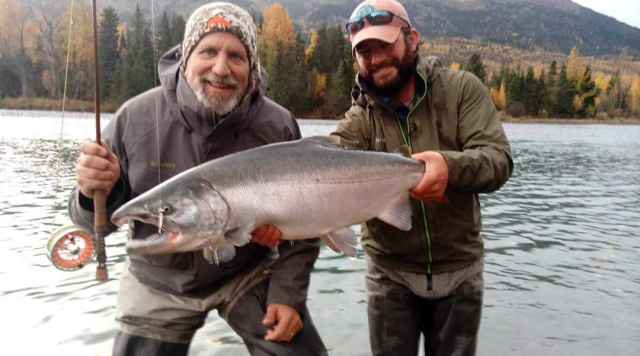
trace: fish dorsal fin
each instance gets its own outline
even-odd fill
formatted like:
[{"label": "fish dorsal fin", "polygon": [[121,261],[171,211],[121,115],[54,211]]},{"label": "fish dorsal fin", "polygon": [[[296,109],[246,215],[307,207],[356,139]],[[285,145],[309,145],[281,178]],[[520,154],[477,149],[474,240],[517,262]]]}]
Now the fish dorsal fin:
[{"label": "fish dorsal fin", "polygon": [[412,225],[411,219],[412,213],[409,194],[407,193],[402,196],[398,201],[388,208],[381,214],[377,218],[383,221],[388,224],[393,226],[403,231],[408,231],[411,229]]},{"label": "fish dorsal fin", "polygon": [[326,142],[335,145],[341,146],[340,141],[340,137],[332,135],[333,136],[312,136],[305,139],[306,140],[317,141]]},{"label": "fish dorsal fin", "polygon": [[225,231],[224,235],[226,242],[232,245],[237,246],[242,246],[250,242],[251,238],[251,233],[254,229],[254,223],[250,223],[245,225],[234,228],[229,229]]},{"label": "fish dorsal fin", "polygon": [[354,232],[350,227],[346,227],[329,232],[327,235],[321,237],[322,240],[332,249],[337,252],[341,251],[348,256],[353,257],[357,257],[356,245],[357,247],[357,239]]},{"label": "fish dorsal fin", "polygon": [[409,158],[411,158],[411,152],[407,145],[402,145],[395,150],[395,153],[401,154],[403,156]]},{"label": "fish dorsal fin", "polygon": [[214,264],[218,265],[232,260],[235,256],[235,248],[233,245],[223,242],[221,244],[214,246],[205,247],[203,251],[203,256],[210,264]]},{"label": "fish dorsal fin", "polygon": [[354,148],[347,146],[343,145],[339,136],[332,135],[330,136],[314,136],[302,139],[305,141],[310,141],[325,146],[330,146],[333,148],[337,148],[347,150],[354,150]]}]

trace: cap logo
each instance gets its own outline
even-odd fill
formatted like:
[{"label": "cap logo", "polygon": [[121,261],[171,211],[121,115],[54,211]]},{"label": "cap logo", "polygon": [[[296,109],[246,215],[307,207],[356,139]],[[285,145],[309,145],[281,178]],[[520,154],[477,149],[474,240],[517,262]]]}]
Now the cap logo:
[{"label": "cap logo", "polygon": [[370,14],[375,11],[374,7],[370,5],[363,5],[357,12],[357,17],[361,17],[366,16]]},{"label": "cap logo", "polygon": [[215,25],[223,26],[225,27],[229,27],[230,25],[229,21],[222,17],[218,15],[216,15],[208,20],[206,29],[209,29]]}]

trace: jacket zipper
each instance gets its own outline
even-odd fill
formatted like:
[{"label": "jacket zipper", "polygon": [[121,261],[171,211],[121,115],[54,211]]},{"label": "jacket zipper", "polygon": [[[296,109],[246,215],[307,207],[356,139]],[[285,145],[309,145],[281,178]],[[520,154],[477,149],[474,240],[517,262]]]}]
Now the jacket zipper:
[{"label": "jacket zipper", "polygon": [[[425,238],[427,243],[428,253],[427,276],[427,287],[428,291],[433,291],[433,282],[431,266],[433,262],[431,239],[428,223],[425,202],[420,201],[421,208],[424,225]],[[410,123],[410,116],[426,96],[427,92],[427,83],[420,73],[417,73],[423,81],[425,85],[425,91],[416,104],[417,105],[413,105],[406,117],[407,133],[406,135],[397,114],[396,117],[404,143],[408,146],[409,150],[413,155],[413,149],[411,140]]]}]

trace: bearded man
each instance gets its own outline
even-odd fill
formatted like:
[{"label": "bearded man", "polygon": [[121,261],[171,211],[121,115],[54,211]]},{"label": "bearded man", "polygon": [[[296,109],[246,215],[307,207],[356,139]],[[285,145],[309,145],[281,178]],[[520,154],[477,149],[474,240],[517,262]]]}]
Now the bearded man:
[{"label": "bearded man", "polygon": [[[87,142],[82,145],[76,171],[78,186],[72,191],[69,206],[70,216],[75,223],[91,228],[93,220],[93,193],[97,190],[107,191],[107,212],[109,216],[121,205],[173,176],[205,162],[236,152],[272,143],[300,139],[301,135],[298,125],[290,112],[265,97],[266,75],[261,69],[257,51],[256,29],[251,16],[244,10],[229,3],[211,3],[198,8],[188,20],[182,45],[171,50],[161,58],[159,65],[161,85],[125,102],[104,130],[102,145]],[[254,243],[239,247],[233,261],[216,265],[203,256],[203,251],[165,255],[130,255],[120,280],[116,317],[121,326],[114,343],[113,355],[187,355],[192,336],[203,325],[209,311],[215,308],[241,338],[252,355],[326,355],[326,350],[306,308],[306,298],[311,270],[319,253],[319,240],[313,239],[283,244],[272,250]],[[157,232],[155,226],[137,222],[129,224],[129,239],[143,239]],[[254,238],[275,239],[280,232],[272,226],[263,226],[253,232]],[[109,233],[116,227],[110,224]]]},{"label": "bearded man", "polygon": [[424,336],[425,355],[474,355],[480,322],[483,296],[483,249],[479,195],[497,190],[509,179],[513,169],[510,147],[495,108],[482,82],[471,73],[443,68],[437,59],[420,54],[418,50],[420,34],[412,27],[406,9],[395,0],[367,0],[357,6],[346,26],[359,71],[352,96],[354,103],[332,135],[339,137],[342,144],[360,149],[387,152],[393,152],[405,144],[413,153],[414,158],[424,162],[426,170],[421,182],[412,189],[412,230],[405,232],[374,218],[362,226],[362,241],[366,262],[366,286],[371,346],[373,355],[418,355],[420,334]]}]

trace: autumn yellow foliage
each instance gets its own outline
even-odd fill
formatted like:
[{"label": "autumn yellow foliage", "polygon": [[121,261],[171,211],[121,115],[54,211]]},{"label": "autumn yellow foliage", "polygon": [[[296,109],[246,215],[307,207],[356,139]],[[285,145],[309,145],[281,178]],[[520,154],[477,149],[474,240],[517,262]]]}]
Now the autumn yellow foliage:
[{"label": "autumn yellow foliage", "polygon": [[35,46],[37,29],[30,15],[27,7],[14,0],[0,0],[0,57],[3,57],[5,53],[12,52],[24,52],[23,55],[32,55]]},{"label": "autumn yellow foliage", "polygon": [[577,47],[573,47],[567,61],[567,78],[573,82],[577,82],[581,77],[584,70],[584,66]]},{"label": "autumn yellow foliage", "polygon": [[489,91],[490,91],[490,95],[491,99],[496,107],[497,110],[501,111],[506,109],[506,89],[504,81],[501,81],[500,87],[491,87]]},{"label": "autumn yellow foliage", "polygon": [[316,30],[311,30],[310,34],[310,38],[309,42],[310,42],[309,46],[305,49],[305,54],[307,59],[311,56],[313,52],[318,41],[318,34]]},{"label": "autumn yellow foliage", "polygon": [[635,76],[630,89],[630,107],[632,111],[633,112],[638,115],[640,115],[640,75],[636,76]]},{"label": "autumn yellow foliage", "polygon": [[288,10],[276,1],[274,4],[265,8],[263,12],[263,23],[261,29],[261,39],[267,42],[281,41],[284,45],[288,47],[293,45],[295,39],[293,29],[294,31],[294,25],[290,17]]},{"label": "autumn yellow foliage", "polygon": [[314,94],[316,98],[320,98],[324,97],[326,91],[327,81],[327,77],[325,73],[317,73],[315,79],[315,90]]}]

